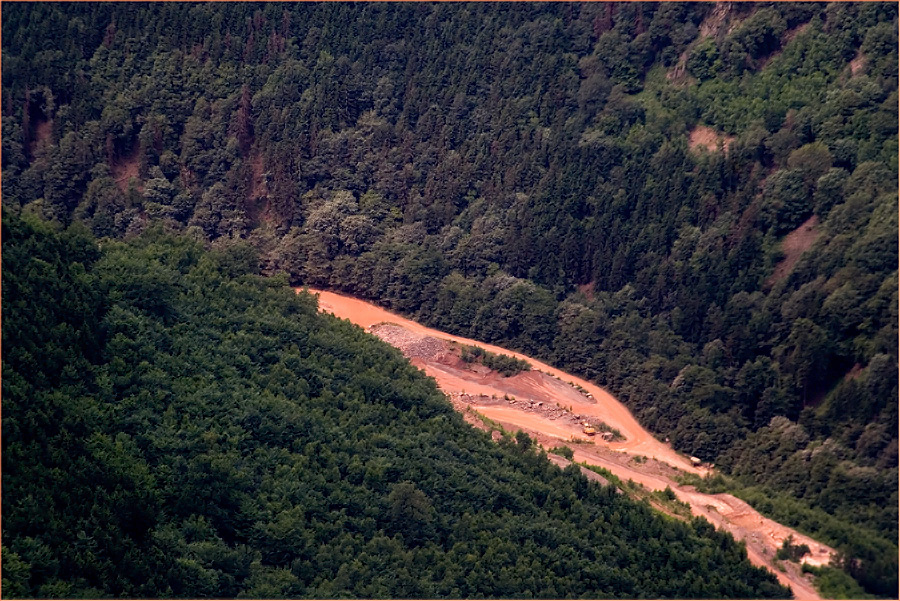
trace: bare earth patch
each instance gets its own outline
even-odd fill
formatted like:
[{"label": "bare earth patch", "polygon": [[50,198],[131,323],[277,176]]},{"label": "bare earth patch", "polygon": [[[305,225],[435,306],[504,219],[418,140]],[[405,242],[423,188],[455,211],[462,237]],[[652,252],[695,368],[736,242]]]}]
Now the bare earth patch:
[{"label": "bare earth patch", "polygon": [[851,77],[856,75],[861,74],[866,65],[866,58],[860,51],[855,58],[850,62],[850,67]]},{"label": "bare earth patch", "polygon": [[136,143],[130,153],[113,162],[110,168],[112,176],[120,190],[123,192],[127,192],[131,178],[135,180],[137,189],[142,191],[142,184],[139,171],[140,163],[140,144]]},{"label": "bare earth patch", "polygon": [[781,246],[784,257],[776,266],[774,272],[767,281],[767,285],[772,285],[787,276],[792,270],[804,252],[808,251],[819,237],[820,233],[818,229],[819,220],[818,216],[813,215],[797,228],[785,236]]},{"label": "bare earth patch", "polygon": [[736,137],[726,135],[706,126],[699,125],[689,132],[689,147],[693,150],[703,148],[711,152],[717,152],[721,146],[726,153]]},{"label": "bare earth patch", "polygon": [[695,79],[688,75],[687,70],[686,62],[689,56],[690,48],[682,52],[677,63],[666,74],[666,78],[672,85],[688,85],[695,83]]},{"label": "bare earth patch", "polygon": [[34,125],[32,132],[33,138],[26,143],[26,156],[33,157],[52,143],[51,137],[53,120],[38,120]]},{"label": "bare earth patch", "polygon": [[704,19],[699,28],[699,37],[701,40],[709,37],[717,36],[721,32],[729,25],[728,21],[731,13],[731,3],[727,2],[718,2],[711,14]]},{"label": "bare earth patch", "polygon": [[577,290],[587,298],[587,299],[592,300],[594,297],[594,290],[595,282],[592,281],[586,284],[581,285],[577,286]]},{"label": "bare earth patch", "polygon": [[272,220],[271,208],[268,195],[268,188],[265,180],[263,159],[261,155],[257,154],[250,155],[249,161],[251,168],[251,180],[250,190],[246,204],[246,208],[249,219],[254,223],[261,223],[271,224]]}]

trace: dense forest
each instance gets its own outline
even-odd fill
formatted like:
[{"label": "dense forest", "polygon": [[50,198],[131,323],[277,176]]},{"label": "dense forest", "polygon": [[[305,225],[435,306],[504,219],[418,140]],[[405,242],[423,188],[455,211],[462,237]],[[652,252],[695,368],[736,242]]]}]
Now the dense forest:
[{"label": "dense forest", "polygon": [[97,242],[78,224],[60,232],[43,222],[7,216],[3,222],[3,589],[5,597],[422,598],[442,597],[783,598],[789,593],[768,573],[749,564],[742,546],[701,519],[686,523],[665,517],[608,487],[589,482],[574,465],[559,470],[523,433],[494,443],[487,433],[469,427],[430,381],[392,348],[346,322],[317,313],[314,297],[294,294],[285,278],[260,278],[256,251],[244,244],[207,252],[198,242],[151,228],[130,242]]},{"label": "dense forest", "polygon": [[887,3],[165,4],[8,4],[3,10],[3,216],[22,214],[84,227],[100,239],[132,239],[157,223],[225,254],[254,249],[260,274],[286,274],[291,283],[334,288],[379,302],[435,327],[528,352],[607,386],[647,426],[685,452],[716,463],[758,507],[841,549],[840,566],[873,595],[897,596],[898,483],[897,5]]}]

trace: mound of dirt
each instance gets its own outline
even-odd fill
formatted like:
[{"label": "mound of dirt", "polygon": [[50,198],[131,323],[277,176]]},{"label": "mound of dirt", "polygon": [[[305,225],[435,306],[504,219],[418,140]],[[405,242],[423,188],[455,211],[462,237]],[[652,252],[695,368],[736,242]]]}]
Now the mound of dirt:
[{"label": "mound of dirt", "polygon": [[391,323],[383,323],[370,327],[369,332],[391,345],[399,349],[406,357],[411,359],[415,358],[427,361],[438,361],[447,357],[451,352],[450,345],[446,342],[433,337],[416,334],[401,326]]},{"label": "mound of dirt", "polygon": [[718,152],[720,144],[726,153],[734,140],[734,136],[728,136],[709,127],[701,125],[699,125],[689,132],[689,149],[694,150],[701,148],[711,152]]}]

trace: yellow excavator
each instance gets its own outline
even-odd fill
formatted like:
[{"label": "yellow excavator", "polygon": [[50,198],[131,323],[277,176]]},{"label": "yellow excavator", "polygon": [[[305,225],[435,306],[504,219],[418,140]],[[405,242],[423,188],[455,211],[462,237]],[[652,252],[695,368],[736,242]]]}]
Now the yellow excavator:
[{"label": "yellow excavator", "polygon": [[587,422],[583,422],[583,433],[589,436],[592,436],[596,434],[596,429]]}]

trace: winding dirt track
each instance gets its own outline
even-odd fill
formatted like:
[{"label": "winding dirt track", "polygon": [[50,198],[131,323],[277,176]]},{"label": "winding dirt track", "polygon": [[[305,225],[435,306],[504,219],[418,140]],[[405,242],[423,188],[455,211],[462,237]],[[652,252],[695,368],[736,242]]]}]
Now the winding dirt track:
[{"label": "winding dirt track", "polygon": [[[525,429],[547,448],[563,440],[572,443],[575,461],[605,468],[624,480],[632,480],[651,490],[671,488],[679,500],[689,504],[693,514],[703,517],[745,543],[751,563],[769,569],[783,585],[790,587],[796,599],[819,599],[817,592],[795,564],[784,562],[782,571],[776,567],[774,554],[788,536],[793,536],[796,544],[806,543],[813,551],[802,560],[813,565],[826,565],[835,551],[761,515],[743,501],[729,494],[712,495],[698,492],[691,487],[679,485],[674,478],[678,471],[704,475],[709,471],[697,466],[643,429],[626,407],[603,388],[529,357],[503,348],[431,329],[362,300],[326,291],[307,289],[319,297],[319,309],[369,330],[377,324],[394,323],[413,338],[449,341],[476,346],[495,353],[511,355],[529,362],[534,369],[509,378],[458,367],[434,357],[411,357],[411,362],[432,377],[446,394],[480,395],[482,402],[475,401],[470,407],[483,415],[512,429]],[[588,437],[570,420],[558,419],[559,413],[529,411],[529,401],[559,408],[571,414],[594,417],[619,430],[626,440],[618,442],[607,442]],[[526,399],[525,403],[504,399]]]}]

